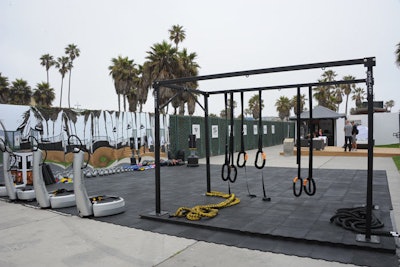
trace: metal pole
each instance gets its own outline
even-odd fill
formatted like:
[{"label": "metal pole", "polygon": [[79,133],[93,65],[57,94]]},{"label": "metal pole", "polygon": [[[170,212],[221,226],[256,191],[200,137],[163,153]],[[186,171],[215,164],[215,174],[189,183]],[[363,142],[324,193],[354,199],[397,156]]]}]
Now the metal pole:
[{"label": "metal pole", "polygon": [[160,132],[159,134],[160,126],[160,122],[159,115],[160,117],[159,106],[159,86],[160,85],[156,84],[152,87],[154,88],[155,120],[155,184],[156,206],[156,210],[155,212],[158,216],[161,212],[161,200],[160,171]]},{"label": "metal pole", "polygon": [[373,128],[374,124],[373,117],[374,110],[373,101],[373,83],[374,85],[373,76],[373,66],[375,66],[375,59],[368,58],[365,62],[365,66],[367,67],[367,88],[368,110],[368,165],[367,188],[367,196],[366,203],[367,207],[366,214],[366,232],[365,236],[366,240],[371,240],[371,232],[373,197],[373,145],[374,147]]},{"label": "metal pole", "polygon": [[312,178],[313,160],[313,140],[314,130],[315,130],[313,126],[313,116],[312,97],[312,88],[310,85],[309,90],[309,116],[310,122],[309,120],[310,126],[309,124],[310,133],[310,137],[309,156],[309,171],[308,169],[309,174],[309,178]]},{"label": "metal pole", "polygon": [[[296,152],[297,160],[297,164],[300,165],[301,163],[301,143],[300,139],[301,131],[300,126],[301,128],[300,105],[300,87],[298,87],[297,90],[297,99],[296,122],[297,129],[296,130],[297,134],[296,143],[296,147],[297,151]],[[298,177],[300,177],[300,171],[298,168]]]},{"label": "metal pole", "polygon": [[223,73],[210,75],[187,77],[168,80],[159,81],[157,86],[163,86],[171,84],[178,84],[187,82],[216,79],[227,78],[242,76],[256,75],[260,74],[275,73],[281,72],[302,70],[313,69],[318,69],[332,67],[348,66],[352,65],[363,64],[365,59],[361,58],[362,59],[358,59],[339,61],[327,62],[307,64],[296,65],[279,67],[241,71],[227,73]]},{"label": "metal pole", "polygon": [[210,150],[209,131],[208,110],[208,99],[209,95],[204,93],[205,116],[205,139],[206,159],[206,168],[207,188],[207,192],[211,192],[211,187],[210,168]]}]

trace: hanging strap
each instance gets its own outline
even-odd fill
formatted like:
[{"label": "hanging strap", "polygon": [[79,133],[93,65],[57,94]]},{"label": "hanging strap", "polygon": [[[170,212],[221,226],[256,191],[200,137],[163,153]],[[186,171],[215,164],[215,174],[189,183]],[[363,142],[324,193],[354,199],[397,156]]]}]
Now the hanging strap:
[{"label": "hanging strap", "polygon": [[[297,161],[298,167],[297,176],[293,180],[293,192],[296,197],[301,196],[303,190],[307,195],[312,196],[316,193],[316,184],[313,178],[313,135],[312,122],[313,118],[312,107],[312,88],[310,85],[309,90],[309,131],[310,135],[309,154],[309,158],[308,177],[304,179],[301,178],[301,155],[300,132],[300,97],[301,99],[300,92],[300,87],[297,88],[297,140],[296,144],[297,150]],[[298,182],[301,186],[296,186]]]},{"label": "hanging strap", "polygon": [[237,169],[235,165],[234,164],[234,108],[233,92],[231,92],[230,95],[230,118],[231,122],[230,126],[229,148],[229,163],[231,175],[229,181],[233,183],[236,181],[237,177]]},{"label": "hanging strap", "polygon": [[[241,148],[239,154],[238,152],[237,161],[237,166],[240,168],[246,167],[245,166],[248,159],[248,155],[245,151],[244,142],[244,93],[242,92],[240,93],[241,97]],[[241,164],[241,160],[242,158],[242,162]]]},{"label": "hanging strap", "polygon": [[[293,192],[294,196],[298,197],[302,194],[303,186],[303,180],[301,177],[301,150],[300,133],[301,135],[300,129],[301,125],[300,108],[300,87],[298,87],[297,90],[297,106],[296,115],[297,139],[296,145],[297,151],[296,155],[297,157],[297,164],[298,166],[297,171],[297,175],[298,176],[293,179]],[[297,189],[297,185],[298,181],[300,185],[299,189]]]},{"label": "hanging strap", "polygon": [[228,131],[227,127],[228,123],[228,106],[227,93],[224,94],[225,110],[225,125],[226,129],[225,140],[225,160],[221,170],[221,177],[223,181],[230,181],[231,179],[231,172],[229,154],[229,150]]},{"label": "hanging strap", "polygon": [[306,194],[310,196],[314,195],[316,192],[316,186],[315,181],[313,178],[313,135],[312,122],[313,118],[312,105],[312,88],[313,87],[309,86],[309,105],[310,113],[309,111],[310,116],[309,117],[310,121],[309,121],[311,137],[309,149],[309,161],[308,176],[303,182],[303,187]]},{"label": "hanging strap", "polygon": [[[258,131],[259,138],[258,141],[258,150],[256,154],[255,163],[255,167],[258,169],[263,169],[265,165],[266,161],[266,155],[263,151],[262,136],[262,92],[263,91],[259,90],[259,112]],[[260,163],[260,156],[262,161]]]}]

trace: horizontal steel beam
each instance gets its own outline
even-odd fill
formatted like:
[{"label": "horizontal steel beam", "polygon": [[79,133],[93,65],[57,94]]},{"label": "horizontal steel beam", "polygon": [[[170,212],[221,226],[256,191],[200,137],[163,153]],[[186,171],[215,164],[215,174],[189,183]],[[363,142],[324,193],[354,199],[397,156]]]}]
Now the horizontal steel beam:
[{"label": "horizontal steel beam", "polygon": [[306,87],[326,86],[337,85],[348,84],[365,83],[367,79],[358,79],[354,80],[350,80],[352,81],[346,80],[339,81],[323,82],[305,83],[295,84],[279,85],[249,88],[237,89],[228,89],[224,90],[212,91],[208,92],[209,95],[233,92],[235,93],[238,92],[246,92],[262,90],[274,90],[287,89],[291,89],[299,87],[301,88]]},{"label": "horizontal steel beam", "polygon": [[317,63],[295,65],[289,66],[269,68],[250,70],[209,75],[180,78],[168,80],[156,81],[153,83],[153,87],[165,86],[171,84],[176,84],[196,81],[207,80],[245,76],[262,74],[282,72],[302,70],[335,67],[346,66],[363,64],[364,65],[370,62],[375,62],[374,58],[370,57],[368,58],[354,59],[350,60],[336,61]]},{"label": "horizontal steel beam", "polygon": [[177,90],[187,91],[195,94],[210,95],[218,94],[227,93],[247,92],[263,90],[274,90],[287,89],[291,89],[299,87],[301,88],[308,87],[325,86],[338,85],[349,84],[366,83],[366,79],[357,79],[353,80],[346,80],[326,82],[321,82],[305,83],[295,84],[279,85],[259,87],[246,88],[236,89],[229,89],[214,91],[207,92],[200,90],[186,88],[182,86],[174,85],[165,85],[164,87]]}]

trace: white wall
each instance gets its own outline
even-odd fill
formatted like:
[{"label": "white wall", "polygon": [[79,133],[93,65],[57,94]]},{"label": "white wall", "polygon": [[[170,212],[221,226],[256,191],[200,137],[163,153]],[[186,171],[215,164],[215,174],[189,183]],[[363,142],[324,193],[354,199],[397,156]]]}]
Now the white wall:
[{"label": "white wall", "polygon": [[336,147],[337,146],[343,146],[344,144],[344,129],[345,119],[343,118],[338,118],[336,121],[336,126],[335,130],[336,130],[335,134],[336,138],[334,143]]},{"label": "white wall", "polygon": [[[399,126],[399,113],[388,113],[374,113],[374,137],[376,145],[382,145],[398,143],[399,139],[392,135],[400,131]],[[368,126],[368,114],[363,114],[361,115],[350,115],[348,120],[360,121],[361,125]]]}]

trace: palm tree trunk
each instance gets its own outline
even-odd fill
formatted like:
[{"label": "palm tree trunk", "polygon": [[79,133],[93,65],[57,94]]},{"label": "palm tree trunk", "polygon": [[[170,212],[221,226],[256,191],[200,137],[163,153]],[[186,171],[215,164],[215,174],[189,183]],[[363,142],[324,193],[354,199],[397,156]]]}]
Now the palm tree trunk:
[{"label": "palm tree trunk", "polygon": [[61,83],[60,99],[60,103],[59,107],[61,108],[62,100],[63,86],[63,77]]},{"label": "palm tree trunk", "polygon": [[346,100],[345,113],[346,117],[347,116],[348,106],[348,99],[349,95],[346,95]]},{"label": "palm tree trunk", "polygon": [[49,84],[49,72],[47,68],[47,84]]},{"label": "palm tree trunk", "polygon": [[72,67],[69,72],[69,78],[68,93],[68,107],[71,108],[70,103],[70,89],[71,81]]}]

